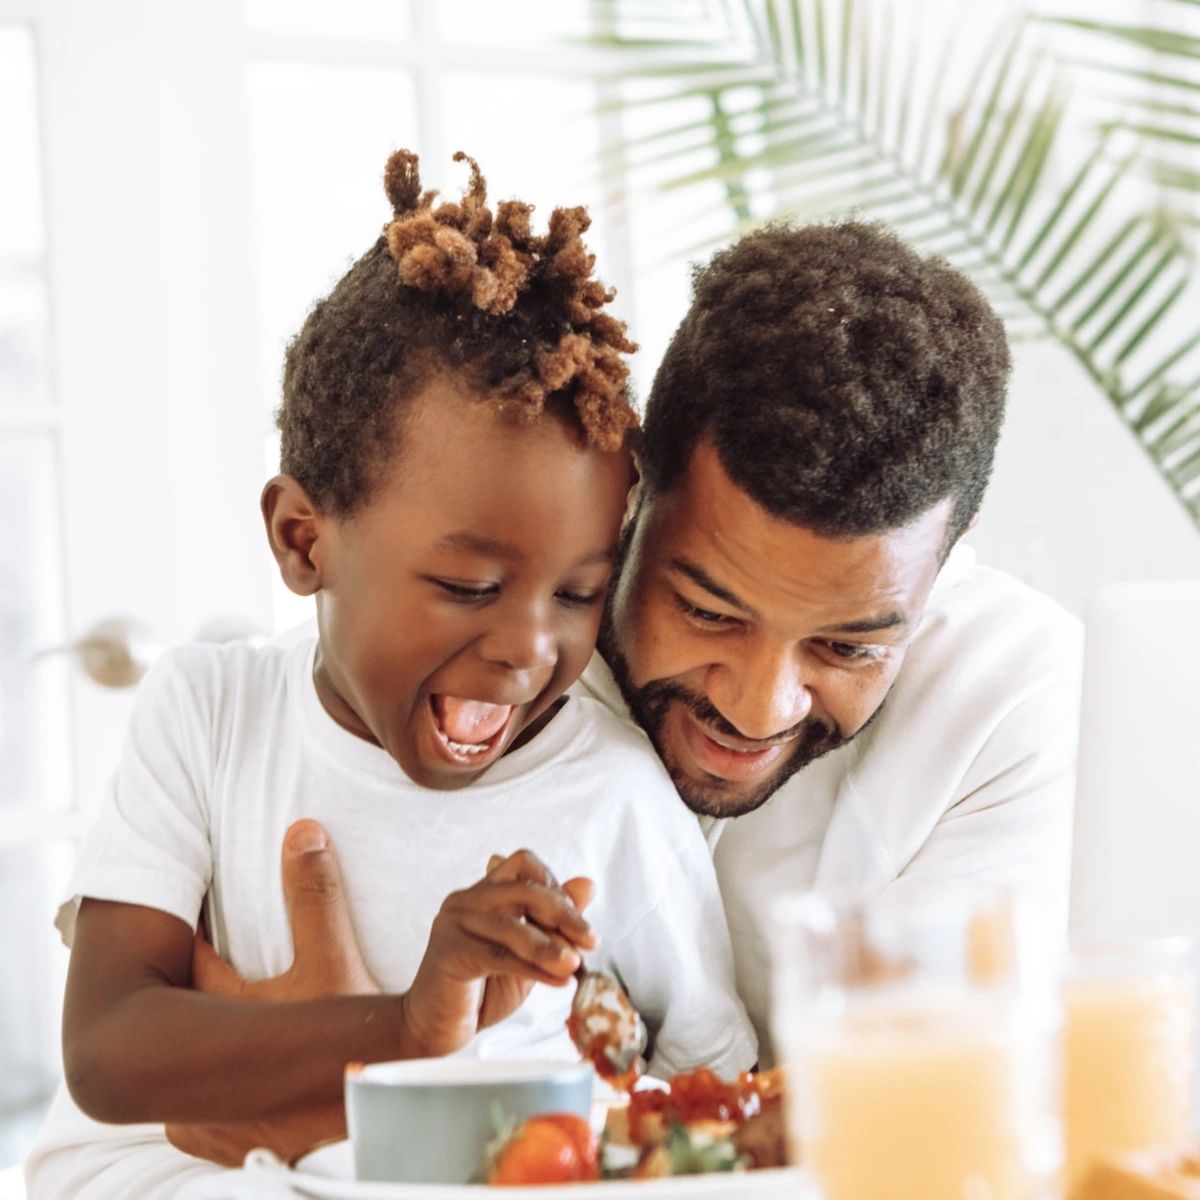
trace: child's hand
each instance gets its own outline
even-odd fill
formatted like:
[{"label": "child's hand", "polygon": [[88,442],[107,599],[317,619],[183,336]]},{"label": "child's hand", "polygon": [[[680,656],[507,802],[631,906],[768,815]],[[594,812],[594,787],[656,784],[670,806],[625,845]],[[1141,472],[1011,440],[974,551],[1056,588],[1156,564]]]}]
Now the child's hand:
[{"label": "child's hand", "polygon": [[506,859],[493,859],[484,878],[472,887],[449,895],[434,920],[426,952],[404,1003],[410,1031],[428,1056],[450,1053],[467,1044],[478,1030],[498,1022],[519,1007],[535,982],[564,986],[581,962],[578,950],[595,948],[597,940],[580,914],[594,895],[592,881],[579,876],[560,885],[549,870],[531,851],[521,850]]}]

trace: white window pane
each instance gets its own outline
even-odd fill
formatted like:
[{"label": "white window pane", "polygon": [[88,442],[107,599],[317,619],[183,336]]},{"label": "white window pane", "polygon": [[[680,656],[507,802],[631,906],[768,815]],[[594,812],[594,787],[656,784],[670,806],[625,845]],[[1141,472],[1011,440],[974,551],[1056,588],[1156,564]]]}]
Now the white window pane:
[{"label": "white window pane", "polygon": [[[597,275],[611,283],[612,267],[605,231],[604,184],[598,169],[599,149],[596,90],[591,82],[552,77],[463,72],[449,72],[440,79],[438,95],[442,125],[450,151],[461,149],[477,159],[487,181],[490,202],[516,196],[535,205],[534,227],[543,232],[552,207],[586,205],[594,222],[585,239],[597,257]],[[432,181],[454,195],[468,182],[464,167],[448,163],[427,165]]]},{"label": "white window pane", "polygon": [[5,537],[0,540],[0,780],[0,806],[25,805],[59,809],[70,803],[69,710],[67,692],[67,663],[62,656],[34,659],[36,651],[63,643],[59,523],[57,503],[57,464],[54,444],[50,436],[10,435],[0,439],[0,512],[5,513]]},{"label": "white window pane", "polygon": [[15,255],[41,259],[44,241],[38,134],[36,61],[31,32],[25,27],[0,25],[0,162],[4,162],[3,219],[0,223],[0,258],[5,259]]},{"label": "white window pane", "polygon": [[67,953],[53,925],[53,914],[68,883],[73,851],[69,845],[0,846],[0,953],[12,968],[0,973],[0,1168],[20,1161],[27,1152],[43,1112],[61,1076],[60,1026]]},{"label": "white window pane", "polygon": [[0,25],[0,163],[4,163],[4,179],[0,201],[0,406],[41,404],[47,402],[46,369],[47,300],[44,273],[44,237],[38,128],[36,64],[32,35],[26,27]]},{"label": "white window pane", "polygon": [[358,38],[400,40],[408,37],[410,17],[408,0],[338,0],[335,4],[328,0],[246,0],[245,12],[247,24],[253,29],[268,32]]},{"label": "white window pane", "polygon": [[523,0],[520,4],[500,3],[495,0],[440,0],[429,7],[436,13],[438,33],[444,38],[462,43],[527,47],[544,46],[555,39],[587,37],[592,27],[590,4],[579,0]]},{"label": "white window pane", "polygon": [[310,308],[373,242],[391,215],[381,182],[386,159],[394,148],[417,145],[417,126],[411,78],[400,71],[257,62],[248,69],[257,261],[264,395],[271,408],[277,404],[284,347],[299,328]]},{"label": "white window pane", "polygon": [[[265,407],[277,407],[284,351],[315,301],[327,292],[358,256],[368,249],[391,215],[382,185],[383,167],[392,149],[418,146],[414,93],[411,79],[403,71],[257,62],[248,69],[248,93],[251,125],[260,338],[260,369]],[[312,615],[312,600],[293,597],[275,576],[275,627],[285,629]],[[269,475],[278,469],[277,438],[268,438]]]}]

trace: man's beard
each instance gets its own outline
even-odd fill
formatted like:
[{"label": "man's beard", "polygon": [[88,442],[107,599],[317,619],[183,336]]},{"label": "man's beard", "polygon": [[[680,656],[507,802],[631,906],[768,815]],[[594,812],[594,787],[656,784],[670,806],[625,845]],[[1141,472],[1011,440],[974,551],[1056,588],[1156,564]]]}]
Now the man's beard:
[{"label": "man's beard", "polygon": [[882,708],[882,703],[857,732],[846,737],[820,719],[809,717],[775,740],[793,736],[789,755],[775,771],[750,792],[741,791],[738,784],[710,775],[704,784],[689,777],[669,758],[662,733],[671,704],[677,702],[687,708],[702,725],[734,738],[744,737],[707,699],[669,680],[656,680],[637,687],[633,682],[628,662],[617,646],[610,602],[603,616],[598,644],[631,713],[651,741],[684,803],[696,814],[720,818],[740,817],[760,807],[794,774],[823,755],[849,742],[871,724]]}]

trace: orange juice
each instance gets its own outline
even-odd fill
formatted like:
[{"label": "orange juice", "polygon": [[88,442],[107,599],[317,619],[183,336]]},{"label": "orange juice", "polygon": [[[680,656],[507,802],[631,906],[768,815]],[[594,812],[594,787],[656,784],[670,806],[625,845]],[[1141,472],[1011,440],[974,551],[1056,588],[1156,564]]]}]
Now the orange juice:
[{"label": "orange juice", "polygon": [[826,1024],[803,1047],[792,1076],[800,1085],[793,1125],[804,1160],[817,1177],[824,1200],[1031,1200],[1045,1196],[1055,1164],[1057,1127],[1049,1107],[1050,1087],[1044,1073],[1045,1057],[1033,1055],[1017,1035],[1011,1018],[992,1005],[966,1014],[950,1011],[915,1012],[877,1007],[868,1013],[846,1014]]},{"label": "orange juice", "polygon": [[1196,1002],[1195,984],[1189,973],[1164,974],[1139,977],[1076,979],[1067,985],[1065,997],[1065,1044],[1064,1109],[1067,1196],[1096,1157],[1120,1152],[1166,1150],[1182,1147],[1189,1138],[1192,1102],[1193,1037]]}]

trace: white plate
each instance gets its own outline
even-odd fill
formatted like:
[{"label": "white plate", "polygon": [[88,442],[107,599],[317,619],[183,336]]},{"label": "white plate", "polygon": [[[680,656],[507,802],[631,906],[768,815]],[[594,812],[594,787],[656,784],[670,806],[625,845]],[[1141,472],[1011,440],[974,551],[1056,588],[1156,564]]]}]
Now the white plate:
[{"label": "white plate", "polygon": [[482,1200],[535,1196],[540,1200],[636,1200],[684,1200],[691,1197],[720,1197],[724,1200],[766,1200],[770,1197],[787,1197],[791,1200],[818,1200],[804,1172],[794,1168],[680,1177],[643,1181],[607,1181],[593,1184],[513,1188],[455,1185],[371,1183],[354,1181],[350,1143],[341,1141],[311,1153],[290,1170],[263,1152],[257,1152],[248,1159],[244,1175],[263,1184],[261,1195],[290,1195],[311,1200]]}]

